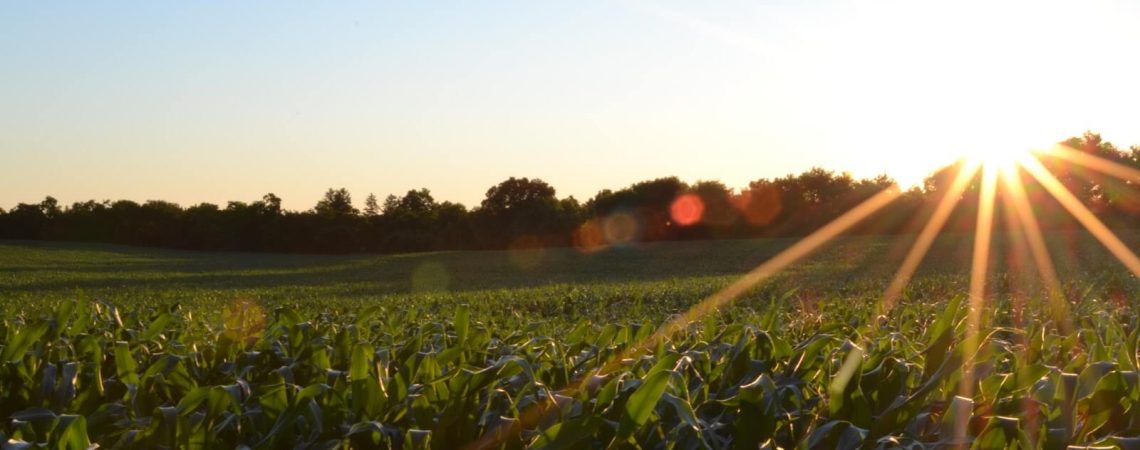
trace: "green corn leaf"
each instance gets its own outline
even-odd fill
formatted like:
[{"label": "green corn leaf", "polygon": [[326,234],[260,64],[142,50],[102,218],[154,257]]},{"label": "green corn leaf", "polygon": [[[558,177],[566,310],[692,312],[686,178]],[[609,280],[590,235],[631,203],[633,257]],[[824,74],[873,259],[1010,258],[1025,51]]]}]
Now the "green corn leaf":
[{"label": "green corn leaf", "polygon": [[656,407],[658,402],[668,386],[671,373],[667,371],[656,371],[646,377],[642,385],[637,388],[625,404],[624,411],[620,421],[615,442],[625,441],[646,424]]}]

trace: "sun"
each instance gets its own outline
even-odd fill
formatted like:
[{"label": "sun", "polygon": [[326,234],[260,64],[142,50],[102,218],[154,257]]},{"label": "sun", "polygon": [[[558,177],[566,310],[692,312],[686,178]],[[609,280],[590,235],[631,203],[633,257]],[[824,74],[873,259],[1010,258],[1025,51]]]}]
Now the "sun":
[{"label": "sun", "polygon": [[964,152],[963,158],[968,161],[979,164],[983,167],[997,169],[1003,172],[1009,172],[1025,162],[1029,158],[1033,157],[1036,152],[1035,147],[1012,145],[1005,145],[1001,146],[984,146]]},{"label": "sun", "polygon": [[1012,175],[1016,169],[1048,153],[1056,146],[1056,142],[1043,137],[1043,133],[1035,132],[1029,124],[1007,123],[1005,129],[998,128],[978,130],[976,138],[958,148],[958,157],[963,160],[1005,175]]}]

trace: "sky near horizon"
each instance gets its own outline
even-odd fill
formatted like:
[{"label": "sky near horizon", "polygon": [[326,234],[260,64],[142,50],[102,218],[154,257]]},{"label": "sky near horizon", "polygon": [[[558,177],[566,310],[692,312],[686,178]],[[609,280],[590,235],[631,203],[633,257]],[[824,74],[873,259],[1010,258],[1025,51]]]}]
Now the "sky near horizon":
[{"label": "sky near horizon", "polygon": [[1140,55],[1140,6],[1122,1],[1053,2],[767,1],[690,2],[637,0],[505,1],[489,2],[67,2],[11,2],[0,6],[0,208],[53,196],[65,203],[90,199],[169,200],[188,206],[201,202],[251,201],[273,191],[289,209],[309,209],[329,187],[347,187],[360,207],[368,192],[382,197],[426,186],[437,199],[477,205],[488,187],[511,176],[537,177],[584,202],[599,190],[672,174],[688,181],[718,179],[733,187],[818,166],[865,177],[885,172],[906,185],[963,154],[997,148],[1042,146],[1092,129],[1123,148],[1140,143]]}]

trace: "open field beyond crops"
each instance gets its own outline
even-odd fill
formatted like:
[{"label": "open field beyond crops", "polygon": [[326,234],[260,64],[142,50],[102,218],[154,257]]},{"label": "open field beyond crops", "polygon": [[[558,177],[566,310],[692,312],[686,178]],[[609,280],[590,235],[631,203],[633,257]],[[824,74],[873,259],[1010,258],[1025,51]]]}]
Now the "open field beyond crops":
[{"label": "open field beyond crops", "polygon": [[[0,242],[0,431],[6,446],[173,448],[486,448],[915,448],[944,446],[1065,448],[1066,444],[1140,447],[1140,378],[1137,371],[1137,289],[1140,283],[1087,235],[1055,233],[1047,236],[1061,278],[1064,313],[1053,314],[1028,255],[1018,255],[1015,236],[997,236],[978,345],[967,345],[966,311],[972,236],[941,236],[896,308],[877,318],[878,301],[913,237],[846,237],[755,288],[718,312],[698,318],[665,340],[647,340],[657,328],[794,242],[790,240],[705,241],[655,244],[584,254],[572,249],[373,256],[314,256],[177,252],[101,245]],[[1130,245],[1140,242],[1136,233],[1121,233]]]}]

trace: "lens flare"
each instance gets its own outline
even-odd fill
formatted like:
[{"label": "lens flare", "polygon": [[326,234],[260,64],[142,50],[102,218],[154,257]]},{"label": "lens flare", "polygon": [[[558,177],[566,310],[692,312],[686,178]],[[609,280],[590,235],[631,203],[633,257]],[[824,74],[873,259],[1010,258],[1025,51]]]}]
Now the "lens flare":
[{"label": "lens flare", "polygon": [[[997,194],[1001,191],[1005,218],[1010,231],[1022,231],[1024,235],[1016,242],[1017,264],[1030,254],[1046,287],[1056,325],[1066,334],[1073,329],[1058,277],[1033,209],[1035,199],[1028,196],[1020,174],[1022,168],[1030,175],[1118,259],[1133,273],[1140,275],[1140,259],[1037,159],[1038,155],[1050,156],[1132,182],[1140,181],[1140,172],[1096,156],[1061,148],[1037,153],[1025,151],[976,152],[968,155],[964,163],[957,165],[950,188],[946,190],[885,292],[879,310],[884,313],[893,306],[950,215],[967,190],[979,192],[966,317],[966,338],[961,344],[963,371],[952,411],[954,442],[965,442],[977,387],[974,370],[974,360],[989,337],[982,335],[988,273],[991,261]],[[600,367],[576,379],[559,392],[566,395],[577,395],[587,380],[603,375],[660,344],[696,320],[713,313],[757,284],[803,258],[851,227],[885,206],[898,196],[897,186],[876,195],[742,276],[733,283],[663,325],[654,333],[611,358]],[[637,237],[639,226],[636,217],[627,213],[617,213],[584,226],[576,233],[575,244],[578,248],[630,242]],[[541,401],[526,410],[514,421],[490,431],[466,448],[496,448],[507,436],[516,435],[540,421],[557,401]],[[704,213],[700,199],[681,196],[674,201],[670,210],[673,221],[679,224],[696,223]],[[841,386],[850,380],[865,355],[857,346],[847,356],[832,386]],[[738,199],[734,206],[745,211],[752,199]],[[982,172],[979,188],[971,187],[980,168]]]},{"label": "lens flare", "polygon": [[694,194],[684,194],[675,199],[671,205],[670,210],[670,214],[673,222],[682,226],[689,226],[698,223],[701,219],[704,213],[704,204],[700,197]]},{"label": "lens flare", "polygon": [[[587,380],[606,374],[621,366],[624,361],[646,352],[692,322],[722,307],[759,283],[812,253],[839,235],[894,201],[901,194],[896,186],[892,186],[869,198],[826,225],[755,268],[730,285],[713,294],[683,314],[661,326],[650,336],[633,344],[619,354],[612,357],[601,367],[576,379],[559,393],[563,395],[576,395],[582,388]],[[486,433],[483,438],[466,446],[467,449],[485,449],[498,448],[506,436],[516,435],[539,421],[557,402],[545,399],[525,410],[518,419]]]},{"label": "lens flare", "polygon": [[592,253],[604,249],[606,245],[605,237],[602,228],[598,220],[594,219],[585,222],[577,229],[573,235],[573,244],[576,249],[583,253]]},{"label": "lens flare", "polygon": [[733,198],[733,204],[749,224],[759,226],[767,225],[774,221],[782,209],[782,202],[779,191],[774,187],[769,185],[749,189],[742,192],[740,196]]},{"label": "lens flare", "polygon": [[521,270],[530,270],[539,266],[542,262],[545,256],[545,247],[539,239],[534,236],[525,235],[512,242],[508,247],[508,258],[512,265]]},{"label": "lens flare", "polygon": [[627,245],[632,243],[638,239],[640,232],[640,226],[635,216],[630,213],[622,212],[617,212],[605,218],[602,228],[603,234],[608,244],[613,245]]}]

